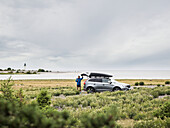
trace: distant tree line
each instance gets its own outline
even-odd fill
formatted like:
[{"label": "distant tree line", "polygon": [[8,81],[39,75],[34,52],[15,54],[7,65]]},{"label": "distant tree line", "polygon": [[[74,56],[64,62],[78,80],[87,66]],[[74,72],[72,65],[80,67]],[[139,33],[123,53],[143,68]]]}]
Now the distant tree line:
[{"label": "distant tree line", "polygon": [[16,70],[9,67],[8,68],[3,70],[4,69],[0,69],[0,71],[16,71]]},{"label": "distant tree line", "polygon": [[43,69],[33,70],[26,70],[18,69],[18,70],[10,68],[9,66],[7,69],[0,69],[0,71],[9,71],[6,73],[2,73],[5,74],[11,74],[16,73],[16,74],[20,73],[25,74],[37,74],[37,72],[51,72],[51,71]]},{"label": "distant tree line", "polygon": [[38,72],[52,72],[47,70],[42,69],[38,69]]}]

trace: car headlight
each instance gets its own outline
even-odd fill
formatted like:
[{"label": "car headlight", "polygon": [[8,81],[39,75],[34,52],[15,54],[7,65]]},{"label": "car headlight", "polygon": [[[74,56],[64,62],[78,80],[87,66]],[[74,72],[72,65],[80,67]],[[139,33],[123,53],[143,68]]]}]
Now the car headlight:
[{"label": "car headlight", "polygon": [[127,86],[123,85],[121,86],[125,88]]}]

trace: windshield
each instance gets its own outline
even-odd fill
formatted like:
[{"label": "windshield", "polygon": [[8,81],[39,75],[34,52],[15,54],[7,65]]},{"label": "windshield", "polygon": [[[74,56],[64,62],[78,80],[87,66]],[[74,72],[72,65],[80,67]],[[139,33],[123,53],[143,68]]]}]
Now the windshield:
[{"label": "windshield", "polygon": [[113,83],[119,83],[119,82],[112,78],[111,81]]}]

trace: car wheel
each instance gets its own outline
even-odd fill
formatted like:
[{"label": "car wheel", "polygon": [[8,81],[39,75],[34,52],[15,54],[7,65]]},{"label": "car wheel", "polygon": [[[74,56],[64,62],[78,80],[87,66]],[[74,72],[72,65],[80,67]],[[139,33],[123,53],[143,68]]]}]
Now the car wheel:
[{"label": "car wheel", "polygon": [[118,87],[116,87],[112,90],[115,91],[120,91],[122,89]]},{"label": "car wheel", "polygon": [[95,92],[94,88],[90,87],[88,89],[87,87],[87,92],[90,93],[94,93]]}]

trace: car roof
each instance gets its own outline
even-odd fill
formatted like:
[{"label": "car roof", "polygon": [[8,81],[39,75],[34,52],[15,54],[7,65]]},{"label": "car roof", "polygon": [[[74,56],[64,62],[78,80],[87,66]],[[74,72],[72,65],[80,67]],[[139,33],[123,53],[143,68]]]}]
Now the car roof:
[{"label": "car roof", "polygon": [[89,77],[91,78],[92,77],[104,77],[109,78],[107,77],[112,77],[112,75],[105,74],[101,73],[90,73]]}]

